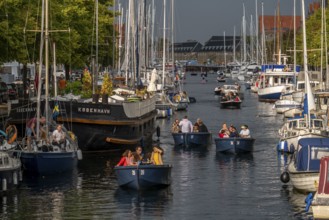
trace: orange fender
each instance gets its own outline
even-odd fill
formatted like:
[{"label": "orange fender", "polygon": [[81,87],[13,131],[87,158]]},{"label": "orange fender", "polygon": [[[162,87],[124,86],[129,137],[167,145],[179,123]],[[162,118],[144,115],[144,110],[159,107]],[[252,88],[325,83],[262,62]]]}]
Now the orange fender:
[{"label": "orange fender", "polygon": [[15,125],[9,125],[6,129],[7,139],[8,139],[7,143],[10,144],[11,144],[16,140],[17,136],[17,129]]}]

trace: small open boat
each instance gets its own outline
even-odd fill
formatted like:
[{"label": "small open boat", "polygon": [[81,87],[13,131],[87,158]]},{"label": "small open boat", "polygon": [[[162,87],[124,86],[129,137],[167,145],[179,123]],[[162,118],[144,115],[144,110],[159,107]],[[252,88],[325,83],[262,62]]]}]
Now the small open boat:
[{"label": "small open boat", "polygon": [[234,108],[238,109],[241,108],[241,103],[242,103],[241,99],[237,96],[233,99],[227,99],[227,97],[223,96],[221,99],[220,104],[221,108]]},{"label": "small open boat", "polygon": [[215,138],[216,151],[218,152],[227,153],[239,154],[240,153],[248,153],[253,151],[253,148],[255,140],[254,138],[244,138],[236,137],[234,138]]},{"label": "small open boat", "polygon": [[218,76],[217,78],[217,82],[226,82],[225,76]]},{"label": "small open boat", "polygon": [[192,147],[205,146],[209,145],[211,142],[211,133],[207,132],[193,132],[189,133],[172,133],[176,147],[177,146]]},{"label": "small open boat", "polygon": [[120,187],[129,188],[139,190],[169,186],[171,183],[171,173],[172,165],[139,165],[137,166],[116,166],[114,169]]},{"label": "small open boat", "polygon": [[328,176],[329,172],[329,157],[324,157],[321,159],[320,166],[320,170],[318,186],[317,192],[315,194],[313,200],[310,201],[311,206],[313,213],[313,214],[314,219],[329,219],[329,180]]}]

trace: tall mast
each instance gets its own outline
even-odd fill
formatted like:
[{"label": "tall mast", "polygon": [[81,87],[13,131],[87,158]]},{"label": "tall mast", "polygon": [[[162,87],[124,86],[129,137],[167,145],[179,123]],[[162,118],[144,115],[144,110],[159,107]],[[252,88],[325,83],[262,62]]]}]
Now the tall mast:
[{"label": "tall mast", "polygon": [[277,60],[276,60],[278,64],[281,64],[281,60],[280,39],[281,26],[280,22],[281,24],[280,17],[280,1],[278,1],[277,11],[276,24],[276,44],[277,44],[276,46]]},{"label": "tall mast", "polygon": [[[45,5],[45,100],[45,112],[46,122],[48,122],[49,117],[48,113],[49,105],[48,101],[49,95],[49,28],[49,20],[48,18],[49,14],[49,9],[48,0],[46,0]],[[47,125],[46,127],[46,134],[50,133],[49,132],[49,129]],[[37,124],[39,124],[38,122]],[[39,118],[38,119],[39,121]]]},{"label": "tall mast", "polygon": [[243,58],[244,60],[242,61],[246,62],[247,61],[246,48],[246,24],[245,11],[245,7],[243,3],[243,41],[244,49]]},{"label": "tall mast", "polygon": [[119,32],[119,37],[118,54],[118,74],[121,75],[121,57],[122,41],[122,30],[123,8],[121,8],[121,4],[119,4],[119,8],[121,16],[120,15],[118,28]]},{"label": "tall mast", "polygon": [[226,40],[225,37],[226,39],[225,34],[225,30],[223,34],[224,36],[224,68],[226,68]]},{"label": "tall mast", "polygon": [[[117,40],[116,42],[115,29],[115,22],[116,18],[115,14],[116,8],[116,0],[113,0],[114,3],[113,8],[113,22],[112,39],[112,70],[116,69],[115,68],[115,56],[116,44]],[[98,66],[98,61],[97,64]]]},{"label": "tall mast", "polygon": [[[164,88],[165,78],[165,68],[166,56],[165,58],[166,54],[165,52],[166,48],[166,0],[164,0],[163,3],[163,11],[164,15],[163,28],[163,66],[162,83],[162,88]],[[163,89],[162,91],[164,91]]]},{"label": "tall mast", "polygon": [[322,75],[323,67],[323,42],[324,38],[323,40],[324,30],[324,15],[325,11],[324,0],[322,0],[321,10],[322,14],[321,23],[321,53],[320,60],[321,58],[320,64],[321,62],[320,67],[320,87],[322,90],[323,86],[323,79]]},{"label": "tall mast", "polygon": [[253,17],[251,14],[250,29],[250,49],[251,57],[251,61],[254,61],[254,37],[253,22]]},{"label": "tall mast", "polygon": [[234,25],[234,29],[233,44],[233,62],[236,62],[236,35],[235,37],[236,33],[235,27]]},{"label": "tall mast", "polygon": [[[40,118],[41,100],[41,87],[42,83],[41,79],[42,71],[43,55],[44,37],[44,32],[45,14],[45,9],[44,11],[45,5],[45,0],[43,0],[42,3],[42,9],[41,28],[41,38],[40,42],[39,63],[39,72],[38,76],[37,101],[37,120],[41,119]],[[36,125],[37,133],[37,137],[39,140],[39,130],[40,132],[39,126],[40,126],[38,122]],[[47,110],[46,111],[47,113]]]},{"label": "tall mast", "polygon": [[172,33],[171,31],[172,35],[172,70],[174,74],[175,71],[175,67],[174,52],[174,0],[172,0]]},{"label": "tall mast", "polygon": [[259,49],[258,51],[259,45],[259,40],[258,33],[259,35],[258,19],[258,0],[255,0],[256,4],[255,6],[256,10],[256,20],[255,18],[256,22],[256,61],[258,65],[259,63]]},{"label": "tall mast", "polygon": [[305,81],[305,92],[307,95],[307,99],[308,113],[307,111],[308,119],[308,126],[312,125],[311,124],[310,110],[314,109],[315,107],[313,95],[311,91],[309,80],[308,69],[308,62],[307,49],[306,32],[306,28],[305,9],[304,0],[300,0],[302,1],[302,15],[303,39],[303,51],[304,63]]},{"label": "tall mast", "polygon": [[265,45],[265,35],[264,31],[265,33],[264,22],[264,4],[262,1],[262,37],[261,42],[262,40],[261,45],[262,45],[261,48],[262,48],[261,53],[261,61],[263,65],[264,63],[264,53],[265,47],[264,49]]},{"label": "tall mast", "polygon": [[297,85],[296,72],[296,0],[294,0],[294,81],[295,85]]}]

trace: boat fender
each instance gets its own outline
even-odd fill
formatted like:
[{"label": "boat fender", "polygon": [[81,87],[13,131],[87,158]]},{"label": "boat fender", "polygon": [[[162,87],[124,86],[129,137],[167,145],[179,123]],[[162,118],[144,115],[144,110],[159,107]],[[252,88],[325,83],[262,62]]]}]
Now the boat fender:
[{"label": "boat fender", "polygon": [[287,173],[286,171],[282,173],[280,177],[280,180],[284,183],[288,183],[290,181],[290,177],[288,171]]},{"label": "boat fender", "polygon": [[17,173],[15,171],[13,174],[13,184],[15,185],[19,184],[18,183]]},{"label": "boat fender", "polygon": [[82,152],[79,148],[79,150],[77,150],[77,156],[78,160],[82,160],[83,158]]},{"label": "boat fender", "polygon": [[7,181],[4,177],[2,180],[2,190],[5,191],[7,190]]},{"label": "boat fender", "polygon": [[313,194],[311,193],[310,192],[306,198],[305,197],[306,208],[305,206],[305,211],[308,212],[309,211],[309,207],[311,206],[313,198]]},{"label": "boat fender", "polygon": [[158,126],[157,125],[156,132],[158,139],[159,141],[160,133],[160,127]]},{"label": "boat fender", "polygon": [[295,149],[294,144],[291,144],[289,150],[290,153],[294,153]]}]

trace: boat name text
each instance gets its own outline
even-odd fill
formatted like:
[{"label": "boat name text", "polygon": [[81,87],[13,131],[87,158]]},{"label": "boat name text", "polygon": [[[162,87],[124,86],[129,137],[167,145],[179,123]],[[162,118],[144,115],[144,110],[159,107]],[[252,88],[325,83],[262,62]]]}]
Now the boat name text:
[{"label": "boat name text", "polygon": [[35,112],[36,110],[36,108],[34,107],[30,107],[32,108],[18,108],[17,111],[18,113],[29,112]]},{"label": "boat name text", "polygon": [[84,108],[80,107],[79,109],[78,107],[78,112],[89,113],[97,113],[106,114],[110,114],[110,110],[108,109],[92,108]]}]

